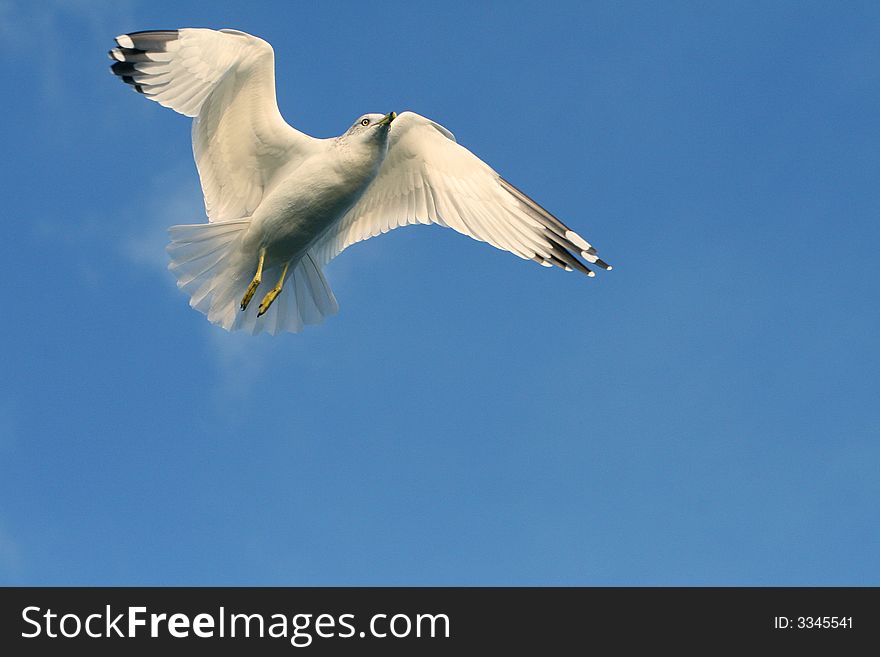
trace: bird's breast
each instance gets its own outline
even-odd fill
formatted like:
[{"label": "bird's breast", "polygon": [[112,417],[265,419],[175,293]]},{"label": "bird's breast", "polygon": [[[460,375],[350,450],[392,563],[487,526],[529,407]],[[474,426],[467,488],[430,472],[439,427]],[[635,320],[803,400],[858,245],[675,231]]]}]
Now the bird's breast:
[{"label": "bird's breast", "polygon": [[360,165],[342,158],[324,157],[311,162],[307,161],[280,180],[265,197],[255,212],[246,242],[255,250],[266,248],[267,256],[273,260],[285,261],[299,257],[339,221],[358,199],[375,175],[377,167]]}]

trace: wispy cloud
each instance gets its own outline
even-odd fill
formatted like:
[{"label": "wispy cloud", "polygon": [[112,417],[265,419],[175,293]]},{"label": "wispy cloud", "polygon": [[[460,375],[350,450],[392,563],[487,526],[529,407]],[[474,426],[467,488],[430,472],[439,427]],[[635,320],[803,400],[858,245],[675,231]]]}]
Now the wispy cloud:
[{"label": "wispy cloud", "polygon": [[89,255],[96,245],[103,245],[107,239],[106,225],[96,216],[62,217],[35,217],[27,222],[36,240],[40,242],[57,244],[64,247],[69,255],[69,263],[82,283],[90,287],[100,286],[102,277],[99,264]]},{"label": "wispy cloud", "polygon": [[34,54],[33,47],[25,48],[19,47],[27,44],[34,46],[30,41],[36,36],[41,36],[39,45],[61,45],[62,26],[71,20],[76,20],[86,28],[90,37],[116,36],[112,31],[117,25],[134,23],[132,3],[126,0],[117,0],[113,2],[97,2],[93,0],[44,0],[40,2],[30,2],[10,0],[0,0],[0,50],[25,58],[32,58]]},{"label": "wispy cloud", "polygon": [[173,284],[173,278],[167,271],[168,259],[165,249],[168,242],[168,227],[178,224],[189,224],[207,221],[205,215],[201,192],[193,175],[177,170],[165,172],[154,179],[148,187],[148,193],[139,203],[146,210],[141,213],[147,220],[132,225],[133,229],[121,242],[122,255],[135,266],[144,267],[162,275],[164,279]]},{"label": "wispy cloud", "polygon": [[14,62],[25,59],[39,68],[36,80],[39,85],[43,102],[51,106],[67,102],[79,82],[77,76],[70,76],[64,66],[58,64],[66,60],[64,50],[72,45],[65,37],[72,23],[85,33],[79,44],[94,39],[107,39],[113,36],[120,26],[133,23],[131,4],[127,2],[100,3],[88,0],[47,0],[40,2],[14,2],[10,0],[0,0],[0,62]]},{"label": "wispy cloud", "polygon": [[214,360],[218,373],[217,401],[223,406],[231,399],[248,399],[252,395],[256,385],[271,361],[273,353],[272,339],[265,336],[253,336],[242,333],[230,333],[206,323],[206,330],[208,334],[207,346]]},{"label": "wispy cloud", "polygon": [[[206,222],[201,191],[194,174],[179,167],[156,176],[146,187],[138,206],[145,210],[138,213],[146,219],[136,224],[120,242],[121,255],[134,266],[153,273],[178,296],[174,278],[167,270],[168,258],[165,248],[168,242],[167,228],[172,225]],[[229,400],[248,399],[253,395],[259,381],[281,348],[278,340],[267,336],[253,336],[241,333],[229,333],[204,321],[205,348],[212,360],[217,373],[214,394],[218,409],[230,408]]]}]

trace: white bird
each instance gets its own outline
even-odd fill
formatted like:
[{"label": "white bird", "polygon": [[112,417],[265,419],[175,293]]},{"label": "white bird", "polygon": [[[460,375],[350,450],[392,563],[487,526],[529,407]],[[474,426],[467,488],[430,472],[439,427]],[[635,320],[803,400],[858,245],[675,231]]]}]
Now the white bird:
[{"label": "white bird", "polygon": [[[171,31],[144,31],[117,36],[109,55],[115,62],[110,69],[139,93],[194,120],[192,130],[193,151],[203,191],[208,223],[171,226],[168,250],[178,286],[190,296],[190,305],[227,330],[299,332],[304,324],[319,323],[339,307],[322,271],[326,263],[352,244],[408,224],[438,224],[546,266],[595,275],[578,257],[610,271],[590,244],[457,142],[451,131],[413,112],[362,115],[342,136],[328,139],[313,138],[288,125],[280,114],[275,96],[274,51],[267,41],[240,31],[187,28]],[[250,301],[265,276],[275,283],[257,308]]]}]

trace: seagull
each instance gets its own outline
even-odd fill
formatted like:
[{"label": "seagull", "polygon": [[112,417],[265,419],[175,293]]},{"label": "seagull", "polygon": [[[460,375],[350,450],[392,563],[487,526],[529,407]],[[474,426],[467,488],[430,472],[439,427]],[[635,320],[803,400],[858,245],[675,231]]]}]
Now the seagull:
[{"label": "seagull", "polygon": [[[183,28],[178,30],[133,32],[115,37],[116,46],[109,51],[112,72],[141,95],[192,119],[192,146],[202,188],[208,222],[170,227],[169,266],[193,307],[222,329],[261,333],[299,332],[305,324],[316,324],[338,311],[338,303],[323,273],[324,266],[347,247],[400,226],[415,224],[438,224],[540,264],[596,276],[584,262],[609,271],[611,267],[597,256],[597,249],[456,141],[454,135],[440,124],[413,112],[364,113],[338,138],[314,138],[287,124],[276,102],[273,47],[261,38],[233,29]],[[271,286],[258,305],[252,300],[265,279]]]}]

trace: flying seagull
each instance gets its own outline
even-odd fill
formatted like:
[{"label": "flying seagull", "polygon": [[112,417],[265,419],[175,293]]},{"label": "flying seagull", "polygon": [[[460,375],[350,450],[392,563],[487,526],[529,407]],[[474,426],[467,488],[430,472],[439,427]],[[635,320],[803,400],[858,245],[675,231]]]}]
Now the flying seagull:
[{"label": "flying seagull", "polygon": [[[109,55],[115,61],[110,70],[145,97],[193,119],[192,132],[193,151],[203,191],[208,223],[170,227],[169,267],[194,308],[225,329],[258,333],[299,332],[305,324],[317,324],[339,308],[321,268],[352,244],[408,224],[438,224],[540,264],[595,275],[581,260],[610,271],[589,243],[462,146],[446,128],[413,112],[362,115],[340,137],[315,139],[287,124],[278,110],[275,92],[273,49],[266,41],[241,31],[188,28],[169,31],[145,31],[119,35]],[[272,286],[257,304],[251,302],[264,280]]]}]

